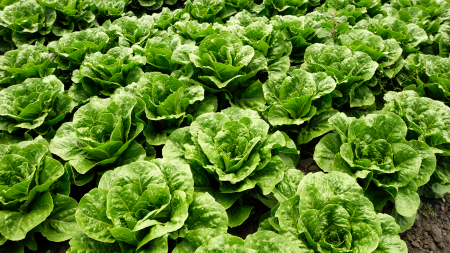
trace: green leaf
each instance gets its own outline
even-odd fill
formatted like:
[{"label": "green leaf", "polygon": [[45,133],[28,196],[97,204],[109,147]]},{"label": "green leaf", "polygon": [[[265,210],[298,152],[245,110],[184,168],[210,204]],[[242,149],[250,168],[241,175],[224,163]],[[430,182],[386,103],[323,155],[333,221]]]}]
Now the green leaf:
[{"label": "green leaf", "polygon": [[38,230],[49,240],[58,242],[67,240],[71,238],[78,230],[78,226],[75,219],[75,214],[77,210],[78,204],[74,199],[63,195],[58,194],[53,196],[54,207],[52,212],[44,222],[39,225]]},{"label": "green leaf", "polygon": [[52,212],[54,206],[52,198],[50,193],[46,192],[37,199],[30,207],[28,213],[24,214],[17,212],[4,210],[0,211],[0,230],[2,235],[7,239],[17,241],[25,238],[28,232],[43,222]]},{"label": "green leaf", "polygon": [[112,236],[108,229],[114,227],[112,221],[108,218],[106,214],[107,206],[107,197],[108,191],[101,189],[94,189],[82,197],[79,203],[78,209],[76,213],[76,220],[79,227],[85,234],[97,241],[108,243],[112,243],[116,241]]},{"label": "green leaf", "polygon": [[328,172],[332,170],[332,165],[335,159],[336,154],[340,153],[340,146],[343,144],[338,134],[327,134],[322,138],[316,146],[314,154],[314,159],[320,168]]},{"label": "green leaf", "polygon": [[241,238],[227,234],[223,234],[211,239],[201,246],[195,251],[196,253],[215,252],[239,252],[237,253],[246,252],[250,253],[253,252],[257,252],[255,251],[244,247],[244,242]]},{"label": "green leaf", "polygon": [[108,243],[100,242],[89,237],[82,232],[83,231],[78,230],[78,231],[69,242],[70,246],[70,253],[84,253],[91,252],[98,253],[102,252],[121,253],[121,249],[118,243]]},{"label": "green leaf", "polygon": [[254,207],[252,206],[246,206],[236,205],[238,206],[234,206],[229,209],[227,209],[228,221],[228,226],[232,228],[241,225],[249,216]]}]

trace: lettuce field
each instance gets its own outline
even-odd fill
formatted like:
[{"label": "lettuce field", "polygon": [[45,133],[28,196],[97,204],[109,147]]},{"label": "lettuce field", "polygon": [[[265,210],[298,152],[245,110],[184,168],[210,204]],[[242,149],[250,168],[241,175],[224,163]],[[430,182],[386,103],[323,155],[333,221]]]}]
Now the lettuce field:
[{"label": "lettuce field", "polygon": [[[372,253],[449,252],[450,217],[446,203],[450,189],[450,0],[83,0],[0,0],[0,252],[141,253],[218,253],[222,252],[263,253]],[[416,224],[426,214],[446,222],[442,231],[434,225],[428,230],[436,243],[414,243]],[[315,171],[304,171],[300,165],[307,160],[316,167]]]}]

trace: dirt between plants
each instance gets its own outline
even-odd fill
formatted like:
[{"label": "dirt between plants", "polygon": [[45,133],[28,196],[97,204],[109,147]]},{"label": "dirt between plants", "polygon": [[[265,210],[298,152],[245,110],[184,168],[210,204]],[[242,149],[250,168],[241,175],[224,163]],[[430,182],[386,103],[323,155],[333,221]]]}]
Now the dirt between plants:
[{"label": "dirt between plants", "polygon": [[400,235],[403,240],[407,243],[409,253],[446,253],[450,252],[450,194],[445,194],[445,202],[440,199],[433,199],[421,198],[422,204],[419,210],[419,217],[412,228]]}]

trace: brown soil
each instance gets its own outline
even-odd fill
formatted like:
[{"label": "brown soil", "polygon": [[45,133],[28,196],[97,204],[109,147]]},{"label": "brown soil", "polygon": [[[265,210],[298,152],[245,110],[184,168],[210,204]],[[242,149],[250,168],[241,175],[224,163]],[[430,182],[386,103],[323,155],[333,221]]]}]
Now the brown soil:
[{"label": "brown soil", "polygon": [[413,227],[400,235],[403,240],[407,243],[409,253],[446,253],[450,252],[450,214],[449,210],[450,206],[450,194],[446,194],[444,203],[441,199],[434,199],[420,198],[423,204],[419,211],[419,217],[416,221]]},{"label": "brown soil", "polygon": [[297,166],[297,169],[301,170],[303,173],[305,175],[309,173],[313,173],[322,171],[317,165],[313,159],[314,158],[311,158],[301,159]]}]

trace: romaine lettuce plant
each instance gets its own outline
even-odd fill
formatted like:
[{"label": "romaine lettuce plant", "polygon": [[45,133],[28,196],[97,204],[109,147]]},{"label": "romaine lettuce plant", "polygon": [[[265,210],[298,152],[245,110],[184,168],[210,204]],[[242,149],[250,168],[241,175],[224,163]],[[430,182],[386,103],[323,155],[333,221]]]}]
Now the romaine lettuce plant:
[{"label": "romaine lettuce plant", "polygon": [[75,219],[75,213],[78,205],[76,201],[68,196],[70,192],[70,184],[69,177],[64,168],[59,162],[52,158],[47,142],[42,137],[38,137],[34,140],[20,142],[8,145],[0,144],[0,247],[9,252],[23,252],[25,245],[31,250],[37,250],[37,245],[33,234],[40,231],[48,240],[57,242],[70,239],[78,229]]},{"label": "romaine lettuce plant", "polygon": [[275,75],[271,77],[263,84],[258,81],[252,84],[243,90],[238,89],[234,95],[233,105],[242,108],[249,108],[260,111],[264,114],[268,122],[273,126],[283,126],[284,131],[291,131],[298,132],[298,127],[294,126],[302,124],[308,121],[315,116],[331,110],[331,104],[332,100],[330,95],[334,90],[336,86],[336,82],[333,78],[322,72],[312,74],[300,69],[295,69],[288,75]]},{"label": "romaine lettuce plant", "polygon": [[126,6],[132,1],[130,0],[90,0],[92,4],[92,6],[90,6],[90,10],[94,13],[97,19],[102,18],[117,18],[121,16],[126,13]]},{"label": "romaine lettuce plant", "polygon": [[363,194],[363,190],[353,178],[341,172],[331,172],[327,174],[319,173],[311,173],[304,177],[292,177],[289,185],[286,181],[282,191],[288,198],[281,203],[271,211],[271,216],[260,224],[259,230],[272,230],[283,235],[297,244],[301,252],[362,252],[366,253],[375,252],[397,252],[407,253],[407,248],[405,242],[401,240],[399,235],[400,229],[391,216],[381,213],[377,214],[371,202]]},{"label": "romaine lettuce plant", "polygon": [[319,44],[317,43],[307,47],[304,57],[305,63],[301,65],[301,69],[311,73],[321,72],[325,72],[336,80],[337,84],[335,92],[335,96],[341,98],[333,102],[338,106],[340,106],[349,101],[351,107],[357,107],[371,105],[374,103],[375,99],[369,87],[371,84],[367,82],[373,77],[378,67],[378,63],[374,61],[367,53],[358,51],[354,52],[348,48],[343,46]]},{"label": "romaine lettuce plant", "polygon": [[203,102],[205,95],[204,89],[199,84],[192,84],[186,81],[180,81],[173,77],[157,72],[150,72],[143,75],[137,83],[134,83],[126,87],[125,91],[118,91],[130,93],[142,99],[145,103],[145,115],[148,120],[147,127],[144,131],[147,142],[152,145],[160,145],[165,144],[170,133],[179,128],[183,122],[188,123],[192,122],[193,118],[208,112],[214,112],[217,107],[217,98],[211,95]]},{"label": "romaine lettuce plant", "polygon": [[[81,230],[90,238],[91,244],[96,245],[119,245],[128,252],[168,252],[168,238],[175,240],[199,229],[217,229],[225,232],[227,228],[227,218],[224,208],[219,204],[207,193],[194,193],[194,184],[189,166],[175,160],[171,161],[158,159],[152,162],[140,161],[123,166],[107,172],[101,178],[98,188],[92,190],[80,200],[79,208],[76,214],[76,220]],[[75,238],[71,245],[72,251],[83,245]]]},{"label": "romaine lettuce plant", "polygon": [[279,131],[269,134],[269,126],[255,111],[236,108],[229,108],[217,113],[207,113],[200,116],[188,127],[177,129],[172,133],[163,149],[163,157],[168,159],[183,158],[206,170],[212,177],[220,183],[220,193],[233,193],[246,191],[255,188],[257,184],[264,195],[269,194],[277,183],[282,180],[284,171],[290,165],[295,164],[294,160],[298,152],[293,142],[286,134]]},{"label": "romaine lettuce plant", "polygon": [[408,87],[414,89],[418,92],[436,100],[445,101],[450,100],[450,95],[449,91],[450,83],[450,59],[432,55],[418,54],[410,54],[405,61],[405,66],[396,77],[397,81],[405,88]]},{"label": "romaine lettuce plant", "polygon": [[201,23],[196,20],[187,20],[183,21],[179,21],[174,24],[173,27],[174,28],[176,33],[184,37],[185,39],[190,40],[197,42],[201,42],[204,38],[212,34],[216,31],[212,24],[208,23]]},{"label": "romaine lettuce plant", "polygon": [[161,31],[157,34],[158,36],[148,39],[144,48],[134,46],[135,51],[146,57],[147,62],[151,67],[145,67],[149,71],[160,71],[167,74],[171,74],[185,65],[189,63],[188,55],[196,50],[195,42],[184,38],[181,36],[170,31]]},{"label": "romaine lettuce plant", "polygon": [[111,49],[105,54],[97,52],[86,56],[79,69],[73,71],[72,81],[75,83],[81,84],[85,91],[89,93],[92,96],[101,94],[109,96],[113,93],[116,88],[122,87],[132,83],[138,81],[143,72],[141,68],[139,68],[145,64],[145,57],[138,54],[133,54],[133,49],[124,47],[116,47]]},{"label": "romaine lettuce plant", "polygon": [[49,52],[46,47],[39,43],[35,45],[20,45],[17,49],[6,52],[4,55],[0,56],[0,87],[6,87],[15,84],[20,84],[28,78],[41,77],[49,76],[54,72],[56,65],[53,61],[53,57]]},{"label": "romaine lettuce plant", "polygon": [[320,168],[327,172],[338,171],[346,173],[357,179],[365,191],[365,195],[374,203],[375,208],[379,210],[389,201],[395,202],[395,210],[403,217],[415,217],[420,201],[417,191],[418,186],[426,184],[435,170],[436,164],[436,159],[432,149],[425,142],[414,140],[407,142],[406,138],[408,128],[400,116],[390,112],[378,114],[369,114],[358,119],[347,117],[344,113],[339,113],[329,119],[329,123],[332,124],[336,133],[331,133],[322,138],[315,148],[314,158]]},{"label": "romaine lettuce plant", "polygon": [[262,86],[265,99],[269,107],[267,111],[268,122],[273,126],[286,125],[299,125],[309,120],[314,116],[330,108],[331,106],[331,98],[329,94],[333,92],[336,86],[336,82],[333,78],[322,72],[312,74],[300,69],[291,72],[290,75],[279,75],[266,81]]},{"label": "romaine lettuce plant", "polygon": [[278,30],[283,33],[284,36],[290,40],[292,47],[292,51],[289,57],[291,62],[299,63],[303,62],[303,58],[306,48],[316,41],[320,41],[318,37],[318,34],[321,29],[321,22],[322,20],[318,20],[309,16],[301,16],[299,17],[291,15],[286,15],[282,16],[273,16],[270,22],[274,27],[274,29]]},{"label": "romaine lettuce plant", "polygon": [[404,61],[402,56],[402,49],[395,39],[391,39],[383,40],[380,36],[376,35],[369,31],[358,29],[352,29],[340,34],[339,39],[341,44],[355,51],[359,51],[367,53],[372,59],[378,63],[378,70],[384,75],[391,78],[397,74],[404,66]]},{"label": "romaine lettuce plant", "polygon": [[399,93],[393,92],[386,93],[384,98],[387,103],[382,111],[392,112],[400,116],[405,122],[408,128],[408,133],[407,138],[421,141],[427,143],[433,150],[437,157],[438,164],[429,184],[423,188],[435,193],[439,196],[450,192],[450,171],[447,166],[448,162],[447,158],[450,154],[450,108],[442,102],[419,96],[415,91],[404,91]]},{"label": "romaine lettuce plant", "polygon": [[244,45],[248,45],[263,54],[267,61],[269,74],[283,74],[287,72],[290,66],[289,56],[292,51],[292,45],[288,38],[280,31],[274,28],[267,18],[256,17],[252,17],[248,11],[242,11],[234,16],[227,24],[227,29],[233,31],[242,41]]},{"label": "romaine lettuce plant", "polygon": [[82,31],[70,33],[63,36],[58,40],[50,42],[47,47],[51,51],[58,55],[57,56],[54,61],[58,64],[57,68],[64,70],[74,70],[79,69],[85,58],[86,54],[90,54],[98,52],[104,52],[109,42],[109,36],[99,28],[91,28]]},{"label": "romaine lettuce plant", "polygon": [[65,118],[66,115],[72,111],[76,104],[71,97],[67,96],[64,92],[64,84],[53,75],[42,78],[31,78],[27,79],[21,84],[13,85],[0,91],[0,130],[11,132],[21,129],[34,130],[40,134],[44,134],[53,126]]},{"label": "romaine lettuce plant", "polygon": [[62,159],[69,162],[74,168],[75,177],[79,176],[85,178],[78,184],[83,184],[91,180],[94,174],[93,168],[96,166],[104,166],[107,168],[127,164],[137,160],[143,159],[146,155],[144,148],[134,140],[144,130],[144,124],[136,118],[144,111],[145,104],[140,98],[123,95],[115,95],[106,99],[101,99],[96,97],[92,97],[89,103],[79,108],[74,114],[72,122],[65,123],[60,126],[50,144],[50,149],[53,154],[57,155]]},{"label": "romaine lettuce plant", "polygon": [[126,16],[119,18],[113,21],[109,20],[105,21],[102,26],[109,37],[113,39],[118,38],[118,45],[122,47],[129,47],[133,45],[140,45],[145,43],[149,37],[156,33],[157,29],[155,29],[153,21],[150,16],[145,15],[140,18],[133,16],[132,17]]},{"label": "romaine lettuce plant", "polygon": [[218,34],[214,34],[207,37],[201,42],[197,50],[193,53],[189,54],[189,59],[199,70],[199,78],[208,90],[215,92],[222,90],[232,91],[240,84],[253,77],[260,71],[267,69],[267,61],[263,54],[252,47],[248,45],[244,45],[242,41],[235,35],[230,32],[224,31]]},{"label": "romaine lettuce plant", "polygon": [[55,22],[52,26],[52,33],[57,36],[61,36],[72,33],[76,29],[83,30],[91,27],[96,24],[96,18],[94,14],[90,11],[91,2],[87,0],[37,0],[41,6],[56,10],[57,17]]},{"label": "romaine lettuce plant", "polygon": [[52,31],[52,26],[56,19],[56,13],[54,9],[40,6],[35,0],[20,0],[11,5],[7,6],[2,10],[0,10],[0,25],[11,30],[12,40],[16,46],[26,44],[30,44],[36,41],[43,43],[45,39],[43,36],[48,34]]},{"label": "romaine lettuce plant", "polygon": [[155,25],[155,27],[161,30],[170,30],[169,28],[174,24],[179,21],[185,21],[190,19],[190,16],[186,13],[185,13],[183,9],[177,9],[173,10],[173,11],[166,7],[163,7],[160,11],[152,14],[151,17]]},{"label": "romaine lettuce plant", "polygon": [[185,3],[185,9],[184,11],[190,14],[192,19],[197,20],[201,22],[206,22],[213,23],[222,19],[227,18],[236,13],[236,9],[229,5],[227,5],[225,0],[187,0]]},{"label": "romaine lettuce plant", "polygon": [[361,29],[365,29],[374,33],[375,34],[380,36],[384,39],[394,39],[401,43],[402,48],[404,52],[409,53],[413,52],[418,51],[420,46],[427,43],[428,37],[426,32],[421,28],[417,25],[413,23],[406,23],[403,21],[391,16],[384,17],[380,14],[371,19],[364,19],[357,23],[355,27]]}]

